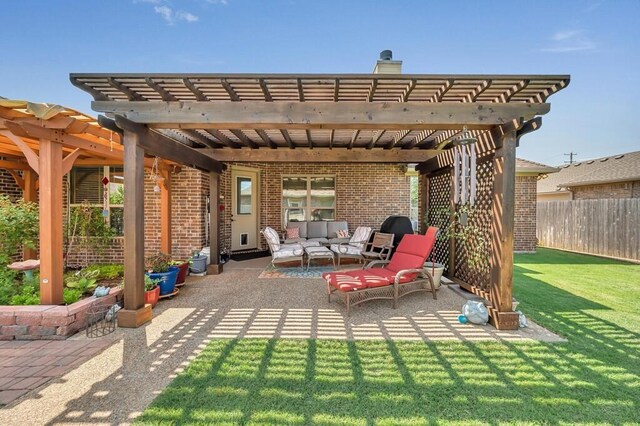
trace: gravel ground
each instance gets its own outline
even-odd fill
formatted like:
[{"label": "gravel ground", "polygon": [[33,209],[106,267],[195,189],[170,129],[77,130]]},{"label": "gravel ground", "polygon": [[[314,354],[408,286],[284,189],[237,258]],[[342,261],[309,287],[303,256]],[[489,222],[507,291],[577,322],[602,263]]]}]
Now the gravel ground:
[{"label": "gravel ground", "polygon": [[[444,286],[438,291],[438,300],[433,300],[431,295],[418,293],[402,298],[397,309],[392,309],[390,301],[372,301],[352,308],[351,317],[346,319],[344,306],[340,301],[327,302],[325,285],[321,279],[257,279],[269,258],[242,262],[231,262],[225,266],[225,273],[218,276],[190,277],[188,283],[174,300],[161,301],[154,311],[154,318],[151,323],[137,329],[119,329],[108,338],[116,341],[109,348],[64,376],[26,395],[0,411],[0,425],[75,424],[126,424],[136,417],[176,375],[183,370],[213,338],[299,338],[430,340],[524,340],[561,341],[560,337],[530,322],[530,328],[516,331],[500,332],[489,326],[461,325],[456,318],[466,298],[452,287]],[[73,339],[86,339],[81,332]]]}]

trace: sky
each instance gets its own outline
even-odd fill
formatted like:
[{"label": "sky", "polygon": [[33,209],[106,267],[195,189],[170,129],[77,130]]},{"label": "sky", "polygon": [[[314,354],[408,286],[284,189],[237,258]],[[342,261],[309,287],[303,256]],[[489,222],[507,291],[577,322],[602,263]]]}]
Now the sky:
[{"label": "sky", "polygon": [[0,0],[0,97],[59,104],[91,114],[91,96],[69,84],[69,72],[262,73],[370,73],[381,50],[392,49],[394,58],[403,61],[403,73],[466,74],[571,74],[571,85],[549,99],[552,111],[543,117],[543,128],[522,138],[517,156],[551,165],[560,165],[569,158],[563,154],[574,152],[580,160],[640,150],[637,116],[640,105],[640,0],[528,1],[423,1],[185,0]]}]

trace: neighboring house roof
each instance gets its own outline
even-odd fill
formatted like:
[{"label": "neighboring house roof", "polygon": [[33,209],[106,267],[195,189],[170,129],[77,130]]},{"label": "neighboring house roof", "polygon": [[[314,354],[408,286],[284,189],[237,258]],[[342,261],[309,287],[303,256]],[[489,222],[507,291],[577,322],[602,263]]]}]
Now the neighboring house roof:
[{"label": "neighboring house roof", "polygon": [[559,171],[559,168],[549,166],[539,163],[528,160],[517,158],[516,161],[516,173],[541,174],[555,173]]},{"label": "neighboring house roof", "polygon": [[537,193],[551,193],[565,191],[567,187],[631,181],[640,180],[640,151],[637,151],[618,155],[578,162],[568,165],[561,166],[559,172],[549,176],[545,179],[538,181]]}]

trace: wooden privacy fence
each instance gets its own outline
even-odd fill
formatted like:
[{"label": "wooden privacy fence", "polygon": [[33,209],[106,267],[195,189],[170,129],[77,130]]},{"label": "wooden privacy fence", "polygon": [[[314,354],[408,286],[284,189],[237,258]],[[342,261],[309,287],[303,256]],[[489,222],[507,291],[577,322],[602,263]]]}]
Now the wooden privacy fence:
[{"label": "wooden privacy fence", "polygon": [[640,259],[640,199],[598,199],[592,200],[555,201],[537,203],[537,237],[541,246],[639,261]]}]

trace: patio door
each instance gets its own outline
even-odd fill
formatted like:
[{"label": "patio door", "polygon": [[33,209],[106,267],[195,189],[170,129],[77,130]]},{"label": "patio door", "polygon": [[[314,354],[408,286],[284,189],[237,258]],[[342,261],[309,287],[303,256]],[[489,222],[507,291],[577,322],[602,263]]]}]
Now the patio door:
[{"label": "patio door", "polygon": [[231,250],[234,251],[256,249],[258,245],[259,189],[258,191],[259,179],[259,171],[254,169],[239,167],[232,167],[231,175],[232,177],[232,207],[231,218],[232,222],[231,229],[232,239]]}]

